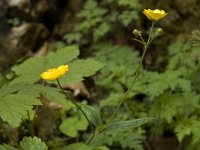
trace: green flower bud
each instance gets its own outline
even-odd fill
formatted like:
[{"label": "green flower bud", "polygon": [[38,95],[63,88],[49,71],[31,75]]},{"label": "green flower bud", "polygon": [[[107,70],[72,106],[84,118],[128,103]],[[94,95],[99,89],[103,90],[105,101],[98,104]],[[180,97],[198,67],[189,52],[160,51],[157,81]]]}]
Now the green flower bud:
[{"label": "green flower bud", "polygon": [[132,32],[134,35],[139,36],[141,35],[141,31],[140,31],[136,29],[135,28]]},{"label": "green flower bud", "polygon": [[163,33],[163,29],[162,28],[158,28],[156,31],[156,34],[159,35],[159,34]]}]

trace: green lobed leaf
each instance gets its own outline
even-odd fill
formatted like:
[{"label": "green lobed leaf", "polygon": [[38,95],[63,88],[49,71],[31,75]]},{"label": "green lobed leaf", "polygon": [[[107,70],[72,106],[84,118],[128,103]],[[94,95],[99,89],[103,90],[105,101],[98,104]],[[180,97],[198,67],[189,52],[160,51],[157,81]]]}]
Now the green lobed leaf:
[{"label": "green lobed leaf", "polygon": [[[127,46],[116,46],[109,44],[100,44],[102,45],[97,45],[96,48],[98,52],[96,54],[96,58],[102,62],[106,62],[106,63],[105,67],[101,69],[101,75],[95,82],[99,85],[103,86],[110,90],[113,90],[118,92],[120,91],[124,92],[124,84],[125,86],[130,82],[129,78],[133,79],[132,78],[138,65],[139,59],[138,54],[139,53],[132,48]],[[118,59],[119,57],[120,55],[120,59]],[[115,82],[112,81],[114,80]]]},{"label": "green lobed leaf", "polygon": [[171,123],[172,120],[175,115],[177,115],[178,111],[178,106],[179,108],[182,104],[182,99],[181,95],[177,94],[173,94],[170,92],[166,92],[164,93],[158,97],[154,103],[153,104],[151,108],[150,113],[153,117],[154,116],[158,114],[159,114],[159,115],[161,119],[165,119],[168,123]]},{"label": "green lobed leaf", "polygon": [[5,85],[7,81],[6,81],[5,77],[0,74],[0,88],[1,88]]},{"label": "green lobed leaf", "polygon": [[81,143],[74,143],[60,148],[55,148],[50,150],[109,150],[107,147],[103,146],[99,147],[95,147],[91,146]]},{"label": "green lobed leaf", "polygon": [[75,33],[70,33],[66,34],[63,38],[64,39],[68,42],[67,43],[77,42],[80,41],[80,40],[82,36],[83,35],[78,32],[73,32]]},{"label": "green lobed leaf", "polygon": [[142,150],[142,144],[145,138],[143,134],[142,136],[142,132],[145,132],[140,128],[128,128],[130,129],[122,130],[112,130],[105,132],[103,132],[97,136],[91,141],[91,145],[97,146],[106,145],[113,147],[113,146],[118,145],[120,144],[123,149],[127,149]]},{"label": "green lobed leaf", "polygon": [[77,58],[77,57],[79,54],[79,50],[77,46],[66,46],[66,47],[59,49],[55,52],[52,52],[48,54],[45,58],[46,58],[45,63],[47,63],[50,68],[58,67],[59,65],[66,64],[70,62],[76,58]]},{"label": "green lobed leaf", "polygon": [[185,68],[190,69],[194,67],[195,67],[196,63],[195,63],[194,59],[199,57],[199,54],[200,50],[197,46],[196,48],[191,46],[190,42],[185,44],[178,42],[175,43],[171,44],[169,47],[170,60],[168,65],[167,67],[168,71],[169,69],[180,70],[181,68]]},{"label": "green lobed leaf", "polygon": [[127,27],[133,20],[134,19],[138,19],[138,12],[134,10],[132,11],[125,11],[121,14],[119,16],[120,21],[122,22],[125,27]]},{"label": "green lobed leaf", "polygon": [[104,108],[102,107],[108,107],[109,106],[113,107],[117,106],[121,98],[123,97],[124,93],[118,93],[120,92],[116,93],[112,92],[107,98],[101,100],[100,103],[100,107]]},{"label": "green lobed leaf", "polygon": [[94,108],[90,106],[85,104],[81,104],[80,106],[85,113],[91,123],[96,127],[100,126],[101,124],[102,126],[102,121],[100,115]]},{"label": "green lobed leaf", "polygon": [[180,122],[182,123],[178,123],[178,124],[175,128],[176,135],[180,143],[182,141],[184,137],[190,135],[191,133],[191,123],[189,122],[185,123],[187,122]]},{"label": "green lobed leaf", "polygon": [[45,62],[44,58],[40,57],[34,57],[29,59],[28,59],[21,64],[17,66],[14,66],[12,69],[15,73],[17,75],[17,79],[16,77],[11,83],[10,81],[10,85],[12,85],[22,83],[29,83],[31,84],[37,81],[38,79],[39,81],[40,76],[39,76],[42,72],[48,68],[49,67],[45,66]]},{"label": "green lobed leaf", "polygon": [[33,120],[36,114],[36,111],[34,110],[27,110],[27,113],[21,118],[24,120],[34,121]]},{"label": "green lobed leaf", "polygon": [[64,120],[63,120],[60,126],[59,125],[59,130],[66,135],[73,138],[77,136],[78,135],[78,131],[77,130],[74,126],[74,124],[76,120],[76,118],[69,118]]},{"label": "green lobed leaf", "polygon": [[67,74],[67,76],[64,76],[58,80],[63,84],[68,84],[75,83],[79,82],[83,80],[83,76],[81,74],[77,74],[76,72],[69,71]]},{"label": "green lobed leaf", "polygon": [[[167,72],[162,73],[156,72],[144,71],[144,75],[139,77],[138,82],[140,82],[140,84],[135,87],[135,91],[137,88],[138,90],[139,92],[147,94],[150,98],[151,100],[156,98],[168,90],[170,90],[174,91],[177,89],[179,89],[185,92],[187,92],[191,91],[191,84],[189,80],[185,78],[182,77],[183,73],[183,71],[177,70],[174,71],[170,70],[165,71]],[[138,87],[139,87],[141,88],[138,89]],[[174,82],[171,82],[172,81]],[[137,82],[136,83],[137,85]]]},{"label": "green lobed leaf", "polygon": [[27,85],[22,83],[22,84],[11,85],[9,86],[5,86],[0,89],[0,96],[5,96],[9,94],[16,93],[16,92],[21,90],[25,88],[26,88]]},{"label": "green lobed leaf", "polygon": [[73,138],[77,136],[78,135],[78,131],[83,131],[87,129],[88,125],[88,123],[84,116],[81,115],[80,117],[76,116],[72,117],[68,117],[63,120],[59,127],[60,131],[66,135],[67,135]]},{"label": "green lobed leaf", "polygon": [[67,100],[66,96],[60,92],[61,91],[56,88],[50,87],[49,87],[41,85],[35,85],[37,84],[32,85],[28,85],[24,88],[20,90],[20,93],[22,93],[26,95],[30,95],[30,96],[32,95],[36,97],[39,97],[40,95],[41,94],[48,99],[48,100],[53,101],[60,104],[65,105]]},{"label": "green lobed leaf", "polygon": [[47,150],[47,147],[45,143],[41,141],[42,140],[36,137],[31,138],[33,137],[24,137],[22,141],[20,143],[21,147],[25,150]]},{"label": "green lobed leaf", "polygon": [[0,145],[0,150],[19,150],[11,146],[4,144],[5,145]]},{"label": "green lobed leaf", "polygon": [[111,28],[110,24],[106,22],[104,22],[100,24],[93,33],[94,41],[97,41],[107,33],[108,33]]},{"label": "green lobed leaf", "polygon": [[132,1],[128,0],[118,0],[119,5],[123,5],[122,6],[124,5],[128,6],[132,8],[140,8],[140,4],[138,0],[130,0]]},{"label": "green lobed leaf", "polygon": [[95,72],[103,67],[103,64],[98,61],[97,61],[93,59],[83,59],[85,60],[81,59],[83,60],[77,60],[69,64],[70,71],[69,72],[66,76],[64,76],[60,79],[61,83],[65,84],[78,82],[84,79],[83,78],[83,77],[87,77],[95,73]]},{"label": "green lobed leaf", "polygon": [[82,143],[74,143],[69,145],[68,145],[61,148],[55,148],[51,150],[91,150],[91,147]]},{"label": "green lobed leaf", "polygon": [[37,99],[34,97],[29,96],[21,94],[10,94],[4,97],[0,97],[0,116],[3,120],[8,122],[12,127],[17,127],[20,125],[22,117],[27,113],[27,111],[31,110],[33,107],[33,105],[41,105],[41,102]]},{"label": "green lobed leaf", "polygon": [[110,150],[108,148],[104,146],[99,146],[101,147],[97,147],[90,149],[93,150]]},{"label": "green lobed leaf", "polygon": [[58,90],[58,89],[50,87],[40,87],[39,89],[38,87],[39,93],[40,91],[42,95],[48,99],[48,100],[53,101],[60,104],[65,105],[67,100],[67,97]]},{"label": "green lobed leaf", "polygon": [[17,76],[9,85],[10,86],[17,84],[25,83],[26,84],[32,84],[39,80],[40,78],[40,74],[50,68],[54,68],[60,66],[58,65],[67,64],[69,65],[69,71],[66,75],[61,78],[61,82],[65,84],[68,83],[73,83],[78,82],[83,80],[83,77],[87,77],[93,74],[103,66],[102,63],[99,62],[92,59],[79,60],[75,60],[79,54],[79,51],[77,46],[67,46],[67,47],[60,49],[55,52],[53,52],[49,53],[46,57],[37,57],[31,58],[25,61],[21,64],[17,66],[13,67],[12,71],[13,70]]},{"label": "green lobed leaf", "polygon": [[33,84],[29,85],[21,84],[18,84],[10,86],[0,89],[0,96],[5,96],[9,94],[15,93],[16,94],[17,92],[21,94],[33,97],[38,98],[41,94],[48,99],[48,100],[53,101],[57,103],[65,105],[67,100],[66,96],[64,95],[56,88],[41,85]]},{"label": "green lobed leaf", "polygon": [[99,23],[102,22],[103,18],[103,15],[107,13],[107,9],[106,9],[99,7],[98,6],[96,1],[92,0],[88,0],[84,5],[84,9],[78,14],[78,17],[84,18],[84,20],[78,24],[75,28],[76,31],[81,31],[79,32],[87,33],[88,31],[89,30],[95,26]]},{"label": "green lobed leaf", "polygon": [[174,128],[177,137],[180,142],[187,136],[193,135],[192,136],[192,144],[195,144],[199,142],[200,138],[200,130],[199,126],[200,128],[200,123],[199,118],[198,120],[196,116],[194,116],[190,118],[184,118],[179,120],[176,125],[175,130]]},{"label": "green lobed leaf", "polygon": [[[159,96],[153,104],[150,110],[150,114],[153,116],[157,115],[159,113],[160,118],[166,120],[167,123],[171,123],[172,122],[174,117],[178,115],[184,116],[188,116],[192,115],[195,111],[199,109],[199,104],[198,106],[199,99],[199,95],[198,95],[194,92],[183,93],[179,93],[165,92],[165,93]],[[185,109],[186,108],[188,109]]]},{"label": "green lobed leaf", "polygon": [[81,74],[83,77],[87,77],[93,74],[98,70],[103,67],[103,64],[100,62],[93,59],[83,59],[81,60],[77,60],[73,62],[69,65],[72,69],[71,71],[77,73],[77,74]]},{"label": "green lobed leaf", "polygon": [[66,64],[75,59],[79,54],[79,52],[78,47],[74,46],[67,46],[67,47],[60,49],[55,52],[53,52],[49,53],[46,57],[35,57],[28,59],[21,64],[17,66],[13,67],[12,71],[13,70],[16,74],[17,76],[19,76],[10,83],[11,85],[19,83],[27,83],[31,84],[35,82],[40,79],[40,74],[44,71],[50,68],[58,67],[59,65]]},{"label": "green lobed leaf", "polygon": [[137,131],[134,129],[131,129],[127,130],[123,130],[117,134],[117,142],[118,140],[123,149],[127,149],[128,148],[136,150],[143,150],[143,146],[142,144],[144,140],[145,139],[143,135],[141,135],[141,132],[139,135],[138,131]]}]

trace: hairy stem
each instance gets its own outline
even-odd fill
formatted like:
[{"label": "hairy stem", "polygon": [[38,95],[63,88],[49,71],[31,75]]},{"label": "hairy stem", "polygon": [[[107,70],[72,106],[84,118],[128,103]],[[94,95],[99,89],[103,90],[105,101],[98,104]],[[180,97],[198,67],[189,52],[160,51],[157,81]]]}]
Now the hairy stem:
[{"label": "hairy stem", "polygon": [[92,133],[91,137],[87,140],[85,144],[87,145],[95,138],[96,134],[94,133]]},{"label": "hairy stem", "polygon": [[107,122],[107,124],[110,124],[112,120],[113,120],[117,113],[119,109],[123,103],[127,98],[131,90],[132,90],[135,83],[139,76],[140,71],[142,66],[143,61],[148,48],[151,42],[152,37],[151,39],[151,37],[154,25],[154,23],[153,21],[150,29],[149,37],[146,43],[144,42],[142,42],[144,47],[143,53],[140,60],[138,68],[137,67],[135,75],[131,83],[129,88],[128,89],[125,93],[124,95],[118,104],[116,108]]},{"label": "hairy stem", "polygon": [[[92,134],[94,134],[94,130],[92,124],[89,119],[88,117],[79,105],[71,98],[70,99],[70,100],[77,108],[77,109],[81,111],[81,112],[84,116],[88,122],[91,130],[92,132]],[[58,85],[62,92],[66,97],[69,97],[68,95],[63,89],[58,79],[57,80]]]},{"label": "hairy stem", "polygon": [[32,121],[31,122],[30,114],[27,110],[28,122],[29,122],[28,125],[29,130],[32,137],[36,136],[35,135],[34,124],[34,117]]}]

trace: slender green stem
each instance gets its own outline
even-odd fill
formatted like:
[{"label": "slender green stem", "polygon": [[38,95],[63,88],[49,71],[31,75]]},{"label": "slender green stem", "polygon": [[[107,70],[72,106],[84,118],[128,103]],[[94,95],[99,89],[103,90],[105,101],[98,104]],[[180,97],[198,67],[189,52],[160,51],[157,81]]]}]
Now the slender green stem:
[{"label": "slender green stem", "polygon": [[145,43],[145,42],[141,34],[139,36],[143,43]]},{"label": "slender green stem", "polygon": [[31,136],[34,137],[35,136],[34,123],[34,117],[32,121],[31,122],[30,114],[27,110],[28,119],[29,123],[28,126]]},{"label": "slender green stem", "polygon": [[147,42],[148,45],[150,45],[150,43],[151,43],[153,38],[152,37],[152,33],[154,26],[154,20],[151,25],[149,36]]},{"label": "slender green stem", "polygon": [[142,66],[142,63],[144,59],[144,57],[148,48],[147,46],[144,46],[144,50],[142,55],[142,59],[141,57],[140,62],[135,74],[135,76],[130,86],[120,101],[115,110],[111,116],[107,123],[109,124],[113,119],[117,113],[119,109],[129,94],[133,87],[139,75],[140,70]]},{"label": "slender green stem", "polygon": [[134,40],[142,44],[144,44],[144,41],[141,41],[135,38],[132,38],[132,40]]},{"label": "slender green stem", "polygon": [[0,120],[0,129],[1,127],[6,135],[10,140],[11,141],[16,144],[16,145],[18,148],[18,149],[22,150],[21,146],[19,145],[17,141],[15,136],[8,131],[4,126]]},{"label": "slender green stem", "polygon": [[[71,98],[70,97],[70,101],[77,107],[77,109],[81,111],[81,112],[84,116],[88,122],[91,130],[93,135],[94,133],[94,132],[92,124],[87,116],[80,106]],[[58,79],[57,80],[58,85],[62,92],[67,98],[68,96],[68,95],[63,89]]]},{"label": "slender green stem", "polygon": [[154,22],[152,22],[151,28],[150,30],[149,37],[146,44],[144,41],[143,44],[144,48],[143,53],[140,60],[138,68],[137,67],[136,72],[132,82],[131,82],[130,86],[127,91],[126,91],[124,95],[118,104],[116,108],[110,118],[108,119],[107,124],[110,124],[112,120],[113,120],[117,113],[119,109],[128,96],[131,90],[132,90],[135,83],[139,75],[140,71],[140,70],[142,66],[143,61],[148,48],[151,40],[151,35],[153,30],[154,24]]},{"label": "slender green stem", "polygon": [[85,144],[87,145],[95,138],[96,134],[94,133],[92,133],[91,137],[87,140]]}]

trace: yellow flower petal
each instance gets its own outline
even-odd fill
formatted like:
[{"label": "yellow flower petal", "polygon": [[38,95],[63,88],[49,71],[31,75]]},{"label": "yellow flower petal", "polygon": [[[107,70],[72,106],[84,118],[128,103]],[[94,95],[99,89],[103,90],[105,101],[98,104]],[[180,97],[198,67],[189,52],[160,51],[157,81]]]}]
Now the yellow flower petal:
[{"label": "yellow flower petal", "polygon": [[47,80],[55,80],[61,77],[67,72],[69,71],[69,69],[68,65],[62,65],[57,68],[53,68],[49,69],[46,71],[41,73],[41,75],[40,75],[42,79]]},{"label": "yellow flower petal", "polygon": [[148,9],[144,9],[143,14],[144,12],[144,14],[149,20],[156,21],[166,16],[168,14],[163,10],[156,9],[154,10]]}]

